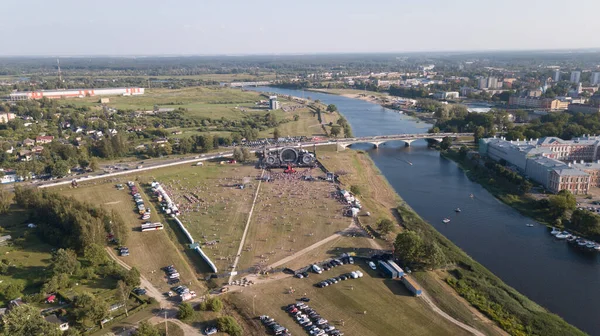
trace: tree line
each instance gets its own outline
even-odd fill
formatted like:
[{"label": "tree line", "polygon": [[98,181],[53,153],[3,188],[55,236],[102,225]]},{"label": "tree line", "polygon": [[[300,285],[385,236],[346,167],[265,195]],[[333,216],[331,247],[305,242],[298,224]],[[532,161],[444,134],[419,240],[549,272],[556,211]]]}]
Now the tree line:
[{"label": "tree line", "polygon": [[42,239],[55,246],[70,248],[82,252],[87,245],[94,244],[104,246],[107,242],[107,236],[112,235],[116,241],[122,244],[126,241],[129,230],[120,215],[113,211],[108,211],[103,208],[79,201],[73,198],[60,195],[49,191],[17,186],[15,190],[15,202],[21,207],[31,211],[33,219],[39,223],[37,228],[41,234]]}]

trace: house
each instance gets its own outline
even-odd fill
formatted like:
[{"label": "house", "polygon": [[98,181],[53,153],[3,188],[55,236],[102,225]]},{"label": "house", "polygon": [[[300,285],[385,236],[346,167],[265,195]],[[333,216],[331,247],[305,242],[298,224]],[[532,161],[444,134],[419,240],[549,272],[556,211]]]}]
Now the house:
[{"label": "house", "polygon": [[10,309],[18,307],[24,304],[24,303],[21,298],[17,298],[15,299],[10,301],[8,305],[8,309],[10,310]]},{"label": "house", "polygon": [[37,146],[33,147],[31,151],[37,154],[41,153],[44,149],[44,147],[40,146]]},{"label": "house", "polygon": [[19,151],[19,160],[22,161],[31,161],[32,159],[32,152],[29,150],[23,150]]},{"label": "house", "polygon": [[165,138],[158,138],[153,141],[155,145],[156,144],[164,144],[168,142],[169,141]]},{"label": "house", "polygon": [[18,181],[18,179],[16,173],[13,171],[9,172],[4,172],[4,176],[3,174],[0,178],[0,184],[14,183]]},{"label": "house", "polygon": [[7,112],[4,112],[0,113],[0,124],[2,124],[6,123],[11,120],[15,119],[16,115],[13,113]]},{"label": "house", "polygon": [[65,331],[69,329],[69,322],[64,319],[54,314],[47,316],[44,319],[48,322],[57,326],[57,328],[61,331]]},{"label": "house", "polygon": [[28,139],[23,140],[23,146],[30,147],[35,145],[35,141],[32,139],[26,138]]},{"label": "house", "polygon": [[38,136],[35,141],[37,145],[38,144],[44,144],[51,143],[54,139],[54,137],[52,136]]},{"label": "house", "polygon": [[108,132],[110,135],[114,135],[118,134],[118,131],[115,129],[109,129]]}]

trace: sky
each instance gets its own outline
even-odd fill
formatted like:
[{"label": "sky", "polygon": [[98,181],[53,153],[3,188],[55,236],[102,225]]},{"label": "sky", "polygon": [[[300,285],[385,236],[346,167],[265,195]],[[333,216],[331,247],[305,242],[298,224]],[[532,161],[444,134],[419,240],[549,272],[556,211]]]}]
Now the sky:
[{"label": "sky", "polygon": [[0,23],[3,40],[0,49],[1,56],[22,55],[65,56],[86,55],[216,55],[409,52],[414,51],[471,51],[600,48],[600,40],[596,37],[600,29],[600,0],[581,0],[569,2],[556,0],[329,0],[98,0],[0,0],[3,14]]}]

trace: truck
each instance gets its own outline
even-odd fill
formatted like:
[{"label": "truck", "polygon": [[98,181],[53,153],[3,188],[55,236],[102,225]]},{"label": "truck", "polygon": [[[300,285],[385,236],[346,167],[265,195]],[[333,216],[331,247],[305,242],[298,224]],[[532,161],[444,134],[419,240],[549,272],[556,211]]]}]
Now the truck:
[{"label": "truck", "polygon": [[422,290],[418,283],[408,276],[404,276],[401,280],[408,290],[412,292],[414,296],[419,296],[422,294]]},{"label": "truck", "polygon": [[379,267],[384,274],[393,279],[401,278],[400,277],[405,274],[404,273],[400,268],[401,275],[398,270],[399,268],[396,264],[395,266],[397,267],[392,266],[388,261],[378,260]]},{"label": "truck", "polygon": [[390,260],[386,262],[391,266],[391,267],[395,269],[398,274],[397,278],[398,277],[399,278],[405,275],[405,273],[403,269],[397,265],[394,261]]},{"label": "truck", "polygon": [[196,295],[195,291],[189,291],[191,292],[184,293],[180,295],[182,303],[183,301],[187,301],[195,297],[196,297]]}]

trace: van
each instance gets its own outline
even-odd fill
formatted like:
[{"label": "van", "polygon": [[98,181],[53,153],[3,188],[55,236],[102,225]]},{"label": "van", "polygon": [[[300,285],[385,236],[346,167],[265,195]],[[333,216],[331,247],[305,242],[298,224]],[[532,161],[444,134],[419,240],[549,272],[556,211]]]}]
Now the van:
[{"label": "van", "polygon": [[375,270],[377,269],[375,263],[374,263],[371,261],[369,261],[368,264],[371,269]]},{"label": "van", "polygon": [[314,272],[318,274],[321,274],[322,272],[322,270],[318,265],[314,264],[312,266],[313,273]]}]

